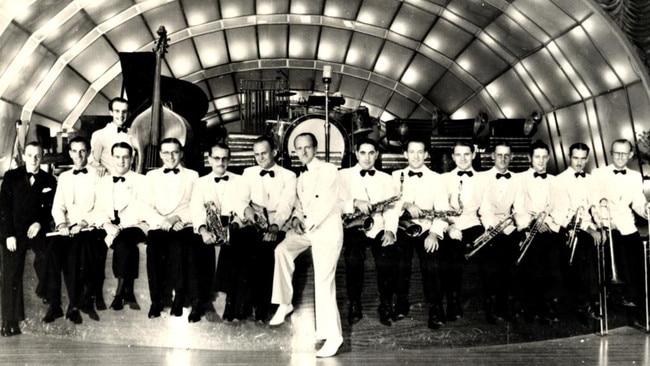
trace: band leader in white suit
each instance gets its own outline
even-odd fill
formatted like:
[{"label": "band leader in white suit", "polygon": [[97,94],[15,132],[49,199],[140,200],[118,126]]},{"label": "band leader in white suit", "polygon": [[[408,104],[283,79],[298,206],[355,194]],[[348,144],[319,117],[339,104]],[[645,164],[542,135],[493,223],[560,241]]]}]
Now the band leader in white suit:
[{"label": "band leader in white suit", "polygon": [[294,146],[305,171],[300,174],[297,183],[297,214],[292,219],[293,232],[288,234],[285,240],[275,249],[275,264],[273,286],[272,303],[280,305],[269,324],[273,326],[282,324],[286,316],[294,310],[291,303],[293,294],[292,279],[295,266],[294,259],[311,246],[314,271],[315,293],[316,339],[325,339],[325,344],[316,352],[316,357],[330,357],[335,355],[343,341],[340,317],[336,300],[335,272],[343,241],[343,233],[339,195],[340,187],[338,170],[334,165],[315,158],[318,141],[312,133],[303,133],[298,135],[294,141]]}]

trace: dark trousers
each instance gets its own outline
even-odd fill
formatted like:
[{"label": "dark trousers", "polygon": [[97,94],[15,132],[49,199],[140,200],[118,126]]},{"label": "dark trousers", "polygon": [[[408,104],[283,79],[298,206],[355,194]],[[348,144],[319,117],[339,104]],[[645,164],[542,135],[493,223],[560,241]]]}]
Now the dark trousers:
[{"label": "dark trousers", "polygon": [[187,277],[188,257],[191,244],[196,239],[192,228],[185,228],[179,231],[150,230],[148,234],[147,252],[147,272],[151,303],[160,302],[171,296],[171,290],[174,291],[176,300],[183,302],[187,291]]},{"label": "dark trousers", "polygon": [[513,233],[508,235],[502,233],[495,236],[492,240],[476,253],[476,254],[471,260],[477,263],[481,280],[482,294],[484,302],[491,302],[499,308],[504,309],[507,307],[507,301],[511,291],[515,267],[515,263],[518,252],[517,247],[519,236]]},{"label": "dark trousers", "polygon": [[72,237],[64,236],[58,236],[52,239],[51,249],[50,253],[54,256],[49,262],[51,267],[49,271],[48,280],[48,300],[53,304],[61,305],[61,275],[62,273],[68,295],[70,308],[81,307],[84,301],[89,299],[84,299],[84,294],[89,297],[95,294],[90,292],[96,285],[97,270],[93,266],[99,263],[90,262],[87,253],[97,250],[100,245],[107,248],[100,240],[97,231],[93,231],[81,232]]},{"label": "dark trousers", "polygon": [[[562,272],[563,264],[567,259],[565,255],[565,238],[554,232],[549,231],[542,233],[538,232],[535,237],[526,253],[517,267],[517,275],[520,281],[518,285],[520,297],[525,308],[534,313],[539,313],[544,311],[546,305],[556,298],[558,298],[562,295],[563,283]],[[525,237],[522,234],[521,239]]]},{"label": "dark trousers", "polygon": [[252,311],[251,307],[252,291],[250,274],[252,270],[252,263],[251,259],[254,246],[255,237],[257,234],[256,230],[251,226],[246,226],[239,228],[230,230],[230,244],[221,246],[218,261],[215,280],[216,290],[227,293],[227,307],[237,309],[238,315],[245,317]]},{"label": "dark trousers", "polygon": [[411,270],[413,253],[416,252],[418,256],[422,278],[423,289],[425,300],[429,305],[442,305],[442,294],[440,276],[440,255],[439,250],[432,252],[427,252],[424,247],[424,242],[429,233],[428,231],[417,237],[411,237],[407,235],[399,229],[396,250],[398,259],[396,292],[398,297],[404,300],[408,300],[410,289]]},{"label": "dark trousers", "polygon": [[482,226],[478,225],[462,230],[462,240],[460,241],[451,239],[447,234],[440,244],[439,250],[440,258],[440,275],[443,294],[447,299],[447,301],[458,301],[461,295],[462,289],[462,282],[463,268],[466,261],[464,256],[467,250],[466,247],[485,231]]},{"label": "dark trousers", "polygon": [[[250,255],[252,255],[251,261],[252,265],[248,274],[250,281],[252,292],[252,303],[255,310],[256,318],[263,320],[267,316],[271,302],[273,278],[275,260],[274,251],[277,246],[286,236],[284,231],[279,231],[275,241],[266,242],[262,240],[263,233],[256,233],[253,237],[252,243],[253,247]],[[245,262],[247,255],[246,251],[239,251],[243,256],[240,262]]]},{"label": "dark trousers", "polygon": [[[572,249],[568,246],[564,247],[565,251],[563,256],[562,263],[566,264],[565,277],[567,289],[575,305],[581,307],[589,304],[590,301],[594,301],[597,297],[598,291],[597,258],[597,248],[593,237],[588,233],[582,230],[578,230],[576,234],[577,240],[572,262],[569,265]],[[564,240],[564,235],[560,237]]]},{"label": "dark trousers", "polygon": [[123,279],[134,279],[138,278],[139,259],[139,251],[137,245],[140,243],[146,243],[147,237],[143,231],[137,227],[129,227],[120,231],[118,235],[114,239],[111,247],[113,250],[113,258],[112,269],[115,277]]},{"label": "dark trousers", "polygon": [[[628,300],[633,302],[638,306],[643,306],[645,299],[644,260],[643,243],[638,232],[627,235],[621,235],[618,230],[613,230],[612,233],[614,245],[614,252],[616,269],[622,283],[621,289],[624,297]],[[611,269],[610,261],[608,259],[606,268]]]},{"label": "dark trousers", "polygon": [[96,230],[89,232],[92,235],[81,248],[81,274],[84,280],[85,292],[86,301],[90,297],[97,297],[102,296],[103,286],[105,278],[105,271],[107,254],[108,248],[104,241],[105,233],[101,230]]},{"label": "dark trousers", "polygon": [[350,302],[360,302],[363,288],[365,270],[366,248],[370,247],[375,263],[377,275],[377,285],[381,303],[392,303],[392,297],[396,293],[397,281],[397,271],[399,258],[396,244],[394,244],[382,247],[383,231],[379,232],[375,238],[370,238],[366,236],[364,232],[357,229],[346,229],[344,232],[344,257],[346,268],[346,280],[347,292]]},{"label": "dark trousers", "polygon": [[213,292],[216,266],[215,251],[215,245],[205,245],[200,236],[195,235],[189,246],[187,273],[187,287],[189,299],[193,301],[197,300],[203,303],[211,303],[213,298]]}]

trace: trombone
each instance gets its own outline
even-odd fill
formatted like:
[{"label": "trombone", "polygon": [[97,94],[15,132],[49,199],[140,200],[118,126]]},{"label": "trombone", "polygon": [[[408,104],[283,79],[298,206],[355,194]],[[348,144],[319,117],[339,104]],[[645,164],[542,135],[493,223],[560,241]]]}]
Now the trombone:
[{"label": "trombone", "polygon": [[515,264],[519,265],[523,259],[526,253],[530,247],[535,237],[541,228],[545,221],[548,214],[546,211],[542,211],[537,215],[530,231],[524,239],[519,243],[520,251],[520,255],[517,260]]},{"label": "trombone", "polygon": [[568,237],[567,244],[570,249],[571,247],[571,252],[569,260],[569,265],[572,264],[578,242],[578,238],[577,234],[580,229],[583,220],[584,206],[580,206],[576,211],[571,221],[568,226]]},{"label": "trombone", "polygon": [[[612,231],[611,212],[609,204],[609,200],[606,198],[602,198],[599,203],[600,203],[601,225],[603,245],[605,240],[607,240],[610,254],[610,263],[611,275],[610,284],[620,284],[621,282],[618,276],[615,259],[614,250],[613,238]],[[606,223],[604,218],[606,215]],[[607,235],[605,238],[605,231]],[[607,260],[604,257],[603,260]]]},{"label": "trombone", "polygon": [[490,228],[481,235],[471,244],[472,250],[464,256],[468,259],[475,255],[478,251],[488,244],[491,240],[506,229],[510,225],[513,223],[513,219],[514,213],[511,214],[491,228]]}]

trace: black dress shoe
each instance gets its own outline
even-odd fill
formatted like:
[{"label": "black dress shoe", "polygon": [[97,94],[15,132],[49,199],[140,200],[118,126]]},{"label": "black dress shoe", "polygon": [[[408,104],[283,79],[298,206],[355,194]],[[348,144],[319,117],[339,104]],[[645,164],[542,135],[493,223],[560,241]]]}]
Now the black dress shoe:
[{"label": "black dress shoe", "polygon": [[162,307],[162,303],[160,302],[155,301],[150,307],[148,314],[148,318],[151,319],[160,317],[163,309]]},{"label": "black dress shoe", "polygon": [[48,308],[45,317],[41,320],[45,323],[49,323],[53,322],[58,318],[63,317],[63,312],[62,308],[58,305],[55,305],[51,304]]},{"label": "black dress shoe", "polygon": [[0,336],[4,337],[8,337],[12,335],[9,326],[5,324],[4,323],[0,329]]},{"label": "black dress shoe", "polygon": [[141,310],[141,308],[137,302],[136,298],[133,292],[124,295],[124,304],[129,306],[130,309],[135,310]]},{"label": "black dress shoe", "polygon": [[100,318],[94,307],[92,307],[92,305],[89,306],[81,308],[81,311],[88,315],[90,319],[95,320],[93,321],[98,321],[101,319]]},{"label": "black dress shoe", "polygon": [[202,307],[201,307],[199,302],[195,300],[192,304],[192,308],[190,313],[188,317],[188,322],[191,323],[195,323],[200,321],[203,314]]},{"label": "black dress shoe", "polygon": [[387,326],[391,326],[392,324],[392,319],[394,314],[392,306],[393,305],[389,302],[381,302],[378,309],[380,323]]},{"label": "black dress shoe", "polygon": [[66,319],[70,320],[72,323],[77,324],[82,324],[83,321],[79,310],[77,309],[73,309],[66,312]]},{"label": "black dress shoe", "polygon": [[107,309],[107,306],[104,299],[102,294],[98,294],[95,299],[95,305],[97,310],[99,311],[103,311]]},{"label": "black dress shoe", "polygon": [[428,320],[427,324],[428,328],[433,329],[439,329],[445,322],[445,315],[443,311],[442,306],[435,306],[431,305],[429,309]]},{"label": "black dress shoe", "polygon": [[180,301],[174,300],[170,311],[170,315],[178,317],[182,316],[183,310],[183,305],[182,301]]},{"label": "black dress shoe", "polygon": [[18,322],[13,322],[11,323],[10,324],[10,334],[11,336],[15,335],[19,335],[22,334],[20,327]]},{"label": "black dress shoe", "polygon": [[123,309],[124,307],[124,300],[122,296],[120,295],[116,295],[110,306],[110,308],[116,311],[119,311]]},{"label": "black dress shoe", "polygon": [[402,297],[398,297],[397,301],[395,305],[394,315],[393,319],[397,321],[397,320],[401,320],[405,318],[409,313],[410,309],[410,304],[408,300],[406,298]]},{"label": "black dress shoe", "polygon": [[361,303],[357,301],[351,301],[349,306],[348,317],[348,324],[351,325],[358,323],[363,317]]},{"label": "black dress shoe", "polygon": [[462,307],[460,304],[459,300],[455,299],[450,299],[447,304],[447,308],[446,315],[447,321],[451,321],[452,322],[457,320],[462,317],[463,313]]}]

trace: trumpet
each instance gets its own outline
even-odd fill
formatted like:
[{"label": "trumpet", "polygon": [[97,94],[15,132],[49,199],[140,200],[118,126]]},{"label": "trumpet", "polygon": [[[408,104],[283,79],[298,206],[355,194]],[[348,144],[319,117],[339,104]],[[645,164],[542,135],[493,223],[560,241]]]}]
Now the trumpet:
[{"label": "trumpet", "polygon": [[401,199],[401,194],[388,198],[388,199],[371,204],[371,205],[368,215],[355,208],[354,213],[343,214],[343,227],[347,229],[352,228],[358,228],[363,231],[370,231],[374,225],[374,221],[372,217],[375,213],[380,213],[384,211],[393,203]]},{"label": "trumpet", "polygon": [[416,237],[420,235],[422,231],[421,225],[417,224],[412,220],[419,219],[427,219],[432,220],[436,218],[439,218],[447,220],[450,217],[456,217],[461,215],[463,210],[462,203],[460,208],[456,210],[450,210],[436,211],[433,209],[426,210],[421,210],[421,214],[416,217],[412,217],[408,211],[403,214],[399,221],[399,228],[403,230],[406,235],[410,237]]},{"label": "trumpet", "polygon": [[491,228],[490,228],[477,238],[474,241],[471,245],[472,250],[464,256],[468,259],[475,255],[478,251],[488,244],[492,239],[505,230],[508,226],[512,224],[513,222],[514,213],[511,214]]},{"label": "trumpet", "polygon": [[[221,211],[220,207],[216,205],[214,201],[209,201],[204,204],[206,212],[206,224],[207,230],[214,234],[216,238],[215,245],[225,245],[229,243],[230,237],[230,233],[229,229],[231,222],[229,222],[227,226],[224,226],[221,221]],[[229,221],[232,221],[232,216],[231,216]]]},{"label": "trumpet", "polygon": [[[607,240],[609,245],[610,257],[611,278],[610,283],[615,284],[621,283],[617,271],[615,261],[613,238],[611,224],[611,211],[609,205],[609,201],[606,197],[600,200],[601,227],[603,238],[603,245],[605,240]],[[603,217],[606,217],[607,222],[605,223]],[[607,237],[604,237],[606,231]]]},{"label": "trumpet", "polygon": [[255,227],[256,231],[261,232],[266,232],[269,227],[269,218],[267,208],[260,205],[256,204],[251,201],[250,206],[254,211],[254,219],[250,223]]},{"label": "trumpet", "polygon": [[544,223],[545,220],[548,214],[546,211],[542,211],[537,215],[529,233],[527,235],[524,240],[519,243],[520,251],[520,255],[515,263],[518,265],[520,264],[529,248],[535,237]]},{"label": "trumpet", "polygon": [[584,206],[580,206],[576,211],[570,222],[568,226],[568,237],[567,244],[571,249],[571,253],[569,261],[569,265],[571,265],[575,254],[577,243],[577,232],[582,225],[583,217],[582,217],[585,209]]}]

